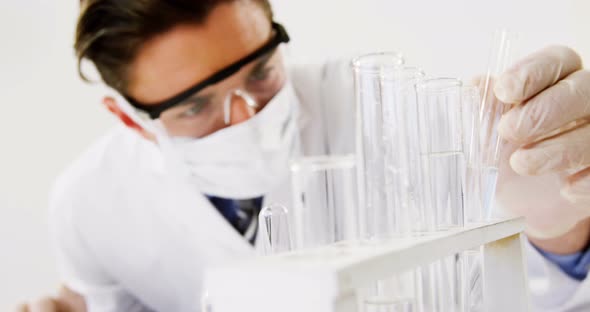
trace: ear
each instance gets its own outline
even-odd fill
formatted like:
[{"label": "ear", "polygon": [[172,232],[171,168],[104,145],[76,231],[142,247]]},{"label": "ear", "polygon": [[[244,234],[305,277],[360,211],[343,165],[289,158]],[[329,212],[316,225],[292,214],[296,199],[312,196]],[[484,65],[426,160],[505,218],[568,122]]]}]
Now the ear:
[{"label": "ear", "polygon": [[154,135],[148,132],[144,129],[138,124],[126,113],[121,109],[114,98],[106,96],[108,97],[104,97],[102,102],[105,107],[122,122],[128,127],[133,130],[137,132],[145,138],[149,140],[153,140],[155,139]]}]

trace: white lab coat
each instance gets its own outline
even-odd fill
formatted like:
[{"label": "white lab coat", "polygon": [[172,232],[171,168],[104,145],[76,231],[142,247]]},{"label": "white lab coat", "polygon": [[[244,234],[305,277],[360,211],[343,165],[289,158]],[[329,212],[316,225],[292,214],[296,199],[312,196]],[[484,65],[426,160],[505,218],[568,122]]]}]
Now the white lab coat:
[{"label": "white lab coat", "polygon": [[[50,199],[52,232],[64,283],[85,296],[90,312],[131,311],[199,311],[204,269],[208,266],[253,256],[255,251],[223,218],[199,191],[184,185],[168,175],[157,146],[122,126],[115,129],[93,146],[59,177]],[[350,70],[347,63],[331,63],[321,66],[293,66],[290,74],[300,106],[299,120],[302,155],[344,154],[353,152],[355,143],[355,117],[353,88]],[[579,283],[571,280],[531,249],[530,277],[535,284],[532,297],[536,311],[590,311],[590,287],[587,282]],[[288,180],[281,188],[265,197],[265,201],[290,203]]]},{"label": "white lab coat", "polygon": [[[200,307],[202,277],[205,267],[227,261],[242,259],[254,255],[255,251],[224,219],[199,191],[181,183],[167,174],[162,157],[156,145],[142,138],[132,131],[121,126],[109,133],[85,153],[59,177],[50,199],[52,230],[64,284],[85,295],[90,312],[123,311],[198,311]],[[351,79],[342,79],[351,75],[347,67],[335,63],[322,66],[293,67],[290,74],[300,105],[298,122],[301,130],[301,153],[306,155],[341,154],[354,152],[354,103]],[[290,202],[288,180],[281,188],[265,197],[266,202]]]},{"label": "white lab coat", "polygon": [[576,281],[561,271],[559,267],[548,261],[531,245],[527,244],[526,248],[527,254],[528,273],[532,306],[532,310],[536,312],[585,312],[590,311],[590,281],[587,279],[582,282]]}]

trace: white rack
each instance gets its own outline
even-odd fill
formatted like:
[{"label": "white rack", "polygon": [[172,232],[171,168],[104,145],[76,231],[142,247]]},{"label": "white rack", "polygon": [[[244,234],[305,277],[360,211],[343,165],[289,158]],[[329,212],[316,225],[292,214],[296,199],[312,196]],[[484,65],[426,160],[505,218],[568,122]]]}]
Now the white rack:
[{"label": "white rack", "polygon": [[309,250],[268,257],[263,257],[209,270],[206,278],[207,300],[214,312],[254,311],[259,312],[357,312],[357,290],[385,277],[393,276],[457,253],[483,245],[484,273],[483,277],[486,311],[529,311],[529,305],[522,232],[524,227],[523,219],[511,219],[428,236],[409,239],[398,239],[376,243],[346,242]]}]

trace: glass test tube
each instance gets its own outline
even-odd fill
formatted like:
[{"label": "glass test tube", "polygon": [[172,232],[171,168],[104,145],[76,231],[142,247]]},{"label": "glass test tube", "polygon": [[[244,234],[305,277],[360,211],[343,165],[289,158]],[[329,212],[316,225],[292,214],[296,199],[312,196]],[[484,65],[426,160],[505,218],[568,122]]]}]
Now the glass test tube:
[{"label": "glass test tube", "polygon": [[421,69],[414,67],[402,67],[382,75],[382,97],[384,109],[383,120],[383,132],[385,155],[385,191],[387,210],[391,212],[392,220],[392,226],[389,230],[389,234],[393,236],[405,236],[411,234],[412,230],[420,229],[424,223],[420,199],[420,185],[421,169],[419,159],[419,145],[416,97],[415,87],[416,83],[424,79],[424,73]]},{"label": "glass test tube", "polygon": [[377,281],[370,287],[365,288],[360,291],[361,303],[360,311],[369,312],[417,312],[418,303],[416,278],[415,271],[413,270],[396,276]]},{"label": "glass test tube", "polygon": [[[464,226],[465,165],[462,108],[462,81],[451,78],[426,79],[416,85],[418,104],[420,143],[420,158],[423,169],[423,195],[426,219],[426,231],[441,231]],[[420,273],[423,298],[422,310],[440,312],[461,311],[463,304],[463,261],[461,255],[454,255],[423,267]]]},{"label": "glass test tube", "polygon": [[[485,79],[482,79],[477,87],[465,87],[464,96],[466,112],[464,116],[468,119],[465,129],[467,133],[468,146],[466,150],[468,167],[466,189],[466,224],[475,224],[488,221],[492,218],[502,143],[497,130],[498,124],[507,106],[498,101],[493,94],[493,80],[500,76],[508,67],[512,63],[517,41],[517,35],[507,30],[499,30],[495,32],[491,47]],[[483,285],[483,264],[482,249],[478,248],[473,250],[465,251],[463,255],[466,273],[465,294],[465,311],[483,311],[484,304]],[[479,97],[479,90],[483,95]]]},{"label": "glass test tube", "polygon": [[404,60],[400,53],[384,53],[368,54],[355,59],[352,63],[355,81],[355,90],[357,106],[357,149],[359,180],[359,196],[361,211],[361,236],[365,239],[372,239],[390,236],[395,222],[394,212],[388,207],[386,197],[386,177],[384,120],[387,110],[384,95],[391,91],[385,91],[383,76],[393,73],[403,66]]},{"label": "glass test tube", "polygon": [[474,86],[463,86],[463,118],[464,123],[463,128],[465,137],[464,140],[464,148],[467,167],[466,175],[465,210],[465,224],[472,224],[481,223],[484,219],[485,213],[484,209],[483,186],[481,164],[482,157],[481,134],[480,136],[481,124],[480,116],[481,98],[479,88]]},{"label": "glass test tube", "polygon": [[[463,91],[463,95],[465,146],[465,153],[467,162],[465,204],[465,221],[466,225],[477,224],[485,220],[485,212],[484,208],[486,200],[484,190],[485,184],[481,163],[482,157],[481,134],[480,136],[481,126],[480,114],[481,108],[481,99],[478,87],[472,86],[464,86]],[[464,289],[465,307],[464,311],[469,312],[476,312],[483,311],[483,275],[481,247],[465,251],[462,256],[464,260],[465,268],[465,280]]]},{"label": "glass test tube", "polygon": [[288,208],[278,204],[270,204],[270,205],[263,207],[259,214],[260,235],[262,236],[262,250],[265,255],[271,255],[291,251],[292,249],[292,235],[290,227]]},{"label": "glass test tube", "polygon": [[359,239],[358,222],[358,211],[357,188],[355,158],[352,154],[343,156],[324,156],[303,158],[293,162],[291,166],[292,176],[293,198],[294,202],[293,209],[294,244],[297,249],[315,247],[345,240]]},{"label": "glass test tube", "polygon": [[[424,78],[424,73],[418,68],[404,67],[395,55],[385,59],[381,64],[375,58],[382,60],[381,55],[368,55],[354,61],[357,99],[361,127],[358,151],[361,157],[360,167],[364,180],[359,193],[364,194],[364,208],[363,239],[381,239],[393,236],[404,236],[412,232],[413,226],[423,224],[419,208],[421,167],[419,161],[417,114],[415,84]],[[413,311],[416,307],[416,286],[413,271],[402,275],[377,281],[364,291],[362,308],[368,311]],[[378,71],[373,64],[380,64]]]},{"label": "glass test tube", "polygon": [[423,172],[424,199],[427,211],[427,230],[435,231],[464,226],[464,205],[463,201],[465,166],[462,126],[462,85],[461,81],[451,78],[426,79],[416,85],[418,101],[420,144],[420,155]]},{"label": "glass test tube", "polygon": [[457,254],[434,262],[424,266],[416,270],[415,277],[417,288],[416,292],[417,296],[417,311],[424,312],[436,311],[437,312],[459,312],[464,311],[463,307],[465,306],[464,256],[461,254]]},{"label": "glass test tube", "polygon": [[485,221],[490,219],[492,215],[501,149],[501,140],[498,134],[497,127],[500,120],[507,106],[496,99],[493,90],[493,80],[499,77],[508,67],[513,62],[514,50],[517,39],[517,34],[503,29],[495,32],[490,52],[487,71],[485,79],[480,81],[479,87],[482,93],[480,112],[480,131],[481,161],[480,172],[482,177],[483,205]]},{"label": "glass test tube", "polygon": [[466,276],[464,288],[464,297],[465,299],[464,312],[483,312],[484,306],[483,275],[483,265],[481,248],[465,251],[462,256],[465,264],[465,276]]}]

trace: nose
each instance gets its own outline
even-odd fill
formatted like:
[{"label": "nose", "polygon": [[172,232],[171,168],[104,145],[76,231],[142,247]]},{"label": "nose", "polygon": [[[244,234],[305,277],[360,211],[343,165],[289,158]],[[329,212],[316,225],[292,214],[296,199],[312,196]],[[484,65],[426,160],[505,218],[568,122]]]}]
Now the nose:
[{"label": "nose", "polygon": [[226,110],[225,115],[225,121],[226,125],[231,126],[236,125],[245,121],[249,119],[256,114],[256,104],[254,100],[246,94],[244,94],[241,92],[233,92],[228,98],[224,109]]}]

